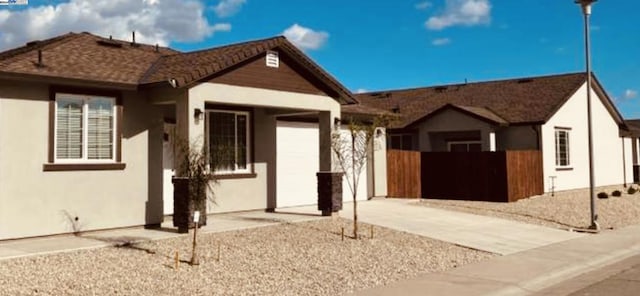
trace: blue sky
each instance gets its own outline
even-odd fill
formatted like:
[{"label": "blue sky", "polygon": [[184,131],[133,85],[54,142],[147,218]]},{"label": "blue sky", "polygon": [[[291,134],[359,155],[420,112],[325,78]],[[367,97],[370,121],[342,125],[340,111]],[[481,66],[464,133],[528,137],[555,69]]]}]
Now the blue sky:
[{"label": "blue sky", "polygon": [[[87,31],[126,39],[133,29],[144,42],[165,44],[186,51],[284,34],[352,91],[393,89],[477,81],[584,71],[583,19],[579,7],[570,0],[460,0],[394,1],[224,0],[218,1],[182,0],[98,0],[39,1],[30,0],[28,6],[0,7],[0,47],[4,49],[16,46],[27,40],[44,38],[70,31]],[[623,115],[628,118],[640,118],[640,20],[637,16],[640,6],[639,1],[599,1],[594,4],[591,26],[592,38],[593,69]]]}]

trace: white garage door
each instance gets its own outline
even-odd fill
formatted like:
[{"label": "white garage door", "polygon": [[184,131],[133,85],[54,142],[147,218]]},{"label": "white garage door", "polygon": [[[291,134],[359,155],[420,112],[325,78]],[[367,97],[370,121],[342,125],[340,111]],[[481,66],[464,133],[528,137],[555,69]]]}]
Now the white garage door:
[{"label": "white garage door", "polygon": [[319,132],[317,123],[309,123],[278,121],[277,126],[277,164],[276,186],[277,208],[305,205],[317,204],[317,179],[316,174],[319,170]]},{"label": "white garage door", "polygon": [[[317,123],[309,123],[278,121],[277,134],[277,208],[317,204],[317,179],[316,174],[319,170],[319,132]],[[366,200],[368,195],[367,190],[367,172],[363,171],[359,180],[358,189],[358,200]],[[352,195],[345,177],[343,179],[343,202],[352,202]],[[349,133],[344,129],[342,132],[345,136]]]}]

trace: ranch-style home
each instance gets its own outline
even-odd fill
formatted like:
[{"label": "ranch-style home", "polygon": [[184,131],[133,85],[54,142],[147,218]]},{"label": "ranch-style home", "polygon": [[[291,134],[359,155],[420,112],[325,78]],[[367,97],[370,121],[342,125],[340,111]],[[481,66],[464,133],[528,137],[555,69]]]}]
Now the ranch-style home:
[{"label": "ranch-style home", "polygon": [[[211,212],[229,212],[316,204],[318,188],[316,172],[332,171],[331,134],[342,117],[367,115],[364,107],[341,112],[341,106],[356,103],[352,93],[282,36],[185,53],[168,48],[106,38],[86,33],[71,33],[46,40],[29,42],[24,46],[0,53],[0,240],[111,228],[159,224],[173,209],[174,135],[215,151],[218,142],[233,150],[222,159],[222,168],[216,171],[219,183],[214,186],[216,204],[209,204]],[[359,199],[386,195],[384,150],[376,151],[361,182]],[[384,136],[378,136],[377,146],[385,147]]]},{"label": "ranch-style home", "polygon": [[[538,193],[583,188],[589,187],[589,178],[586,83],[586,73],[574,73],[539,77],[532,77],[504,80],[375,92],[356,95],[356,99],[365,105],[390,111],[399,115],[401,119],[388,128],[388,148],[392,149],[428,152],[519,151],[540,151],[542,162],[540,176],[531,171],[528,178],[543,178]],[[605,91],[594,75],[592,94],[592,102],[595,186],[601,186],[633,183],[633,166],[638,164],[638,133],[629,128]],[[429,163],[424,163],[424,170],[429,170]]]}]

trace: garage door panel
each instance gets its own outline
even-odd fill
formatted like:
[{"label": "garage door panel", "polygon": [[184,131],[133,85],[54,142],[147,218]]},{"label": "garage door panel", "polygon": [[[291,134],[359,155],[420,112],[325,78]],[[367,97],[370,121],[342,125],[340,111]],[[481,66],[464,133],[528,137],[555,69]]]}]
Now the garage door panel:
[{"label": "garage door panel", "polygon": [[319,133],[317,123],[290,122],[278,121],[277,126],[277,168],[276,185],[277,207],[288,207],[304,205],[311,205],[317,203],[317,183],[316,174],[319,170]]}]

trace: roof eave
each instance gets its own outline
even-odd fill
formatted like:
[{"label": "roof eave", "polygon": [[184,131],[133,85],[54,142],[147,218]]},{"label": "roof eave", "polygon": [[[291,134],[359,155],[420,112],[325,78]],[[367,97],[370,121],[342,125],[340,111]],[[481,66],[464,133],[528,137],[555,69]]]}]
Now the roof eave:
[{"label": "roof eave", "polygon": [[133,91],[138,90],[139,85],[136,83],[131,83],[115,82],[74,78],[42,75],[31,74],[12,72],[0,71],[0,79],[29,82],[38,82],[50,84],[62,84],[84,86],[100,88],[106,88],[129,91]]}]

